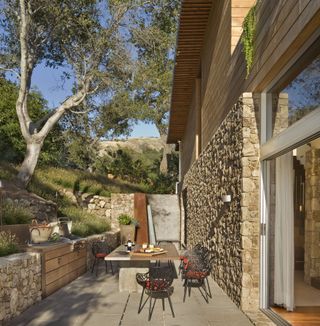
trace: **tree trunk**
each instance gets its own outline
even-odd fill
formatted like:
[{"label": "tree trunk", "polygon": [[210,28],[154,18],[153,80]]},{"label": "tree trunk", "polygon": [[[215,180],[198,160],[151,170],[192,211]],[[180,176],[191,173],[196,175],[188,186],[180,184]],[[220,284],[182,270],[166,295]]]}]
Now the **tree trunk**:
[{"label": "tree trunk", "polygon": [[19,170],[19,172],[17,176],[18,183],[25,188],[27,188],[26,187],[30,181],[33,174],[38,161],[38,159],[43,143],[43,142],[37,143],[39,142],[28,142],[27,144],[27,148],[25,158]]},{"label": "tree trunk", "polygon": [[161,134],[160,137],[162,141],[163,145],[163,152],[161,161],[160,166],[160,172],[166,175],[168,172],[168,155],[171,154],[172,150],[171,145],[166,143],[167,134]]}]

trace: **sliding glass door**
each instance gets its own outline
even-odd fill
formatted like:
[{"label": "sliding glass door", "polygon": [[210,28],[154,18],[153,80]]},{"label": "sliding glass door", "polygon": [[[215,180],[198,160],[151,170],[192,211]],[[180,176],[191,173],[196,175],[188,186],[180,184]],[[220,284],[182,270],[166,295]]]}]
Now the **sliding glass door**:
[{"label": "sliding glass door", "polygon": [[294,315],[293,311],[304,311],[306,307],[314,307],[315,311],[320,310],[320,163],[320,56],[318,56],[297,76],[284,88],[268,93],[262,94],[261,111],[261,210],[261,238],[260,242],[261,254],[261,276],[260,280],[261,308],[272,310],[291,322],[290,318]]}]

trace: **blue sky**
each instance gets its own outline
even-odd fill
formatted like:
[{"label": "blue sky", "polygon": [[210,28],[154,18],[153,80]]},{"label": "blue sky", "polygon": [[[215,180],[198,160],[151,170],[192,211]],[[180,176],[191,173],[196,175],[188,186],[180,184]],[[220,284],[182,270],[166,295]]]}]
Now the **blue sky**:
[{"label": "blue sky", "polygon": [[[64,82],[61,79],[61,69],[53,69],[39,65],[35,70],[32,79],[32,87],[39,90],[44,97],[48,102],[48,106],[51,108],[55,107],[65,99],[71,93],[67,91],[72,89],[72,80],[68,80]],[[129,138],[144,137],[159,137],[159,134],[154,124],[148,124],[140,122],[133,127],[133,130]]]}]

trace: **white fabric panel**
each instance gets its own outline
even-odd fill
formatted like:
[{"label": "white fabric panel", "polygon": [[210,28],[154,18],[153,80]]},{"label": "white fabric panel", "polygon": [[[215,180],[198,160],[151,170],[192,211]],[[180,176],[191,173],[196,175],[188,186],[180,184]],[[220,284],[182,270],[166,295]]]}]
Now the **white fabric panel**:
[{"label": "white fabric panel", "polygon": [[276,159],[276,198],[275,221],[275,265],[274,298],[275,304],[282,305],[289,311],[294,310],[294,201],[294,176],[292,151],[277,158]]},{"label": "white fabric panel", "polygon": [[148,220],[149,234],[149,242],[152,244],[156,244],[156,236],[155,232],[153,219],[152,212],[150,205],[147,205]]}]

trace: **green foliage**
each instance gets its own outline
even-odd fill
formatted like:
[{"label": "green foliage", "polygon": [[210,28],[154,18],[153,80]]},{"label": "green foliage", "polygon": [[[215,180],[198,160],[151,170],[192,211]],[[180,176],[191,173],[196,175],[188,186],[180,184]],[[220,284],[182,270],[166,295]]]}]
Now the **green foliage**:
[{"label": "green foliage", "polygon": [[147,174],[144,166],[141,160],[134,161],[130,155],[124,150],[119,150],[113,154],[114,156],[109,167],[110,173],[117,177],[121,177],[121,179],[136,183],[143,182],[147,179]]},{"label": "green foliage", "polygon": [[[96,168],[96,162],[99,161],[99,139],[112,139],[119,136],[128,135],[130,130],[131,122],[130,124],[131,110],[125,106],[122,106],[122,98],[117,98],[111,103],[105,103],[100,105],[88,104],[91,108],[89,113],[79,115],[67,114],[61,122],[65,130],[64,135],[65,142],[68,154],[67,159],[68,165],[79,169],[88,170],[88,169],[93,170]],[[81,111],[85,111],[84,107]]]},{"label": "green foliage", "polygon": [[120,225],[128,225],[132,224],[134,219],[129,215],[125,214],[122,214],[118,216],[118,221]]},{"label": "green foliage", "polygon": [[21,206],[16,203],[14,203],[10,201],[3,201],[0,205],[1,214],[2,218],[2,222],[4,225],[23,224],[29,224],[34,217],[31,211],[27,207]]},{"label": "green foliage", "polygon": [[49,241],[52,242],[58,242],[61,238],[60,234],[56,232],[55,232],[50,236]]},{"label": "green foliage", "polygon": [[12,254],[19,252],[19,249],[17,240],[15,236],[9,232],[1,231],[0,234],[0,257]]},{"label": "green foliage", "polygon": [[72,219],[72,233],[76,235],[84,237],[95,234],[100,234],[110,230],[110,224],[106,221],[100,218],[93,214],[89,213],[83,209],[78,207],[72,206],[68,206],[70,207],[62,208],[62,214]]},{"label": "green foliage", "polygon": [[175,189],[176,183],[178,179],[178,173],[179,159],[178,154],[172,153],[174,154],[169,155],[168,160],[168,174],[158,173],[160,162],[158,161],[155,162],[154,171],[158,172],[154,173],[152,177],[152,182],[149,188],[149,192],[153,193],[162,194],[175,193]]},{"label": "green foliage", "polygon": [[[139,184],[144,188],[142,192],[157,193],[175,193],[175,185],[178,175],[178,154],[172,154],[168,155],[168,174],[163,174],[159,172],[160,160],[160,153],[158,152],[154,153],[153,151],[144,153],[135,153],[132,151],[125,150],[118,150],[115,152],[109,152],[109,155],[102,158],[97,166],[100,172],[108,173],[112,174],[115,178],[118,178]],[[134,161],[133,157],[140,157]]]},{"label": "green foliage", "polygon": [[[18,95],[18,87],[14,84],[0,77],[0,155],[1,159],[9,162],[18,163],[22,162],[25,153],[26,145],[21,133],[18,119],[16,113],[16,102]],[[58,125],[48,137],[45,141],[39,159],[39,164],[60,164],[63,151],[64,151],[63,143],[61,141],[62,136],[60,127]],[[40,93],[33,91],[29,97],[28,104],[30,117],[33,119],[39,119],[48,112],[46,102],[42,97]]]},{"label": "green foliage", "polygon": [[241,42],[243,46],[243,51],[245,56],[246,62],[246,76],[248,77],[249,74],[251,70],[253,64],[254,54],[254,42],[256,31],[256,8],[257,4],[255,4],[249,11],[242,24],[243,32],[241,38]]},{"label": "green foliage", "polygon": [[0,179],[8,180],[12,180],[17,173],[17,169],[11,164],[7,162],[1,160],[0,163]]},{"label": "green foliage", "polygon": [[132,36],[132,41],[138,53],[138,59],[136,63],[136,70],[132,84],[130,86],[134,100],[132,105],[136,105],[140,114],[140,119],[154,123],[159,131],[160,135],[166,134],[168,114],[170,106],[170,101],[172,77],[174,64],[174,53],[176,42],[176,35],[178,23],[180,1],[176,0],[166,0],[145,6],[145,12],[141,15],[137,15],[137,24],[132,26],[130,31]]},{"label": "green foliage", "polygon": [[31,183],[31,186],[37,180],[37,187],[41,183],[52,189],[54,193],[62,188],[68,189],[75,193],[79,192],[110,197],[111,193],[115,193],[124,192],[122,193],[138,192],[142,190],[142,189],[135,185],[127,182],[107,179],[106,176],[99,174],[95,174],[84,171],[73,169],[49,167],[50,168],[41,168],[36,171],[35,176]]}]

